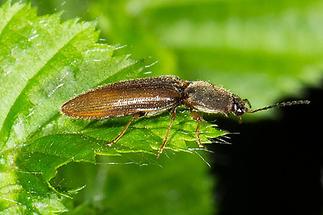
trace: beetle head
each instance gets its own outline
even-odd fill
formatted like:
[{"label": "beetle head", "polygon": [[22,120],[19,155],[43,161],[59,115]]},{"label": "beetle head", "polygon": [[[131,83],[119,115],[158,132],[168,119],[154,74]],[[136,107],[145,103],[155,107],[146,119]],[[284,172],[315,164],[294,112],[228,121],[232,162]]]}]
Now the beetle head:
[{"label": "beetle head", "polygon": [[232,110],[231,110],[235,115],[240,116],[244,114],[245,113],[250,111],[251,106],[250,102],[246,99],[242,99],[239,97],[235,95],[233,97]]}]

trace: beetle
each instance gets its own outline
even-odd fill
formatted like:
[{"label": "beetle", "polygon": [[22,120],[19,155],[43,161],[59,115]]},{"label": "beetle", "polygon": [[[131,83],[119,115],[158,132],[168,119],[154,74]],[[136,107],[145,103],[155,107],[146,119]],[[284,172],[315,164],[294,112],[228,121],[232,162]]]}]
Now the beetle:
[{"label": "beetle", "polygon": [[61,108],[62,113],[70,117],[81,119],[104,119],[112,117],[132,116],[120,132],[108,145],[111,146],[119,140],[125,133],[132,122],[140,117],[157,115],[166,111],[170,111],[170,120],[162,143],[158,152],[158,156],[162,153],[166,144],[173,123],[176,117],[176,108],[182,104],[191,110],[192,116],[197,122],[197,126],[195,132],[196,139],[199,146],[202,147],[200,139],[200,124],[202,117],[200,113],[223,114],[226,116],[231,113],[239,117],[246,113],[253,113],[275,107],[279,107],[300,104],[308,104],[309,100],[299,100],[279,103],[254,110],[251,109],[250,103],[247,99],[243,99],[227,90],[221,87],[217,86],[205,81],[191,81],[183,80],[176,76],[169,75],[154,77],[123,81],[106,85],[77,96],[63,104]]}]

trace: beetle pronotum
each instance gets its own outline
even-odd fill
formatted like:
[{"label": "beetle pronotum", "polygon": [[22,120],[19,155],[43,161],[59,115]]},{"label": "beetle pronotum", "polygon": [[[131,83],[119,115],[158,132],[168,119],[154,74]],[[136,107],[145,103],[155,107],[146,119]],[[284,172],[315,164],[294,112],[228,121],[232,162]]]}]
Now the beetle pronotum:
[{"label": "beetle pronotum", "polygon": [[202,119],[200,112],[213,114],[220,113],[226,115],[232,113],[239,117],[245,113],[254,113],[276,107],[288,106],[302,104],[309,104],[309,100],[301,100],[284,102],[253,110],[251,109],[251,105],[247,99],[243,99],[223,88],[204,81],[190,81],[182,80],[175,76],[160,76],[158,77],[146,78],[124,81],[107,85],[90,91],[80,95],[68,101],[61,107],[61,111],[68,116],[83,119],[103,119],[113,117],[118,117],[131,115],[132,117],[117,136],[107,144],[110,146],[117,142],[125,133],[132,122],[142,116],[152,116],[169,110],[171,114],[171,118],[157,156],[161,154],[167,142],[169,133],[176,116],[176,108],[181,105],[184,105],[191,110],[193,118],[198,122],[195,134],[198,145],[202,146],[200,139],[200,122]]}]

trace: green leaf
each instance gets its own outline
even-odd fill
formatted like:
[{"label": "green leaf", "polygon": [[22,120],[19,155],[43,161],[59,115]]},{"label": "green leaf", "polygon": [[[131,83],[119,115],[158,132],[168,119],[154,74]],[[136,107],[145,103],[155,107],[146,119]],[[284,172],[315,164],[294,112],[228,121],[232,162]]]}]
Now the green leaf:
[{"label": "green leaf", "polygon": [[[143,62],[136,61],[120,51],[120,47],[97,43],[99,34],[95,29],[94,23],[82,22],[74,19],[61,22],[60,14],[38,16],[35,10],[29,5],[19,3],[15,4],[8,2],[0,7],[0,78],[1,82],[0,93],[0,148],[1,152],[0,173],[0,208],[3,213],[30,213],[49,214],[67,211],[72,198],[84,184],[77,187],[63,189],[52,183],[59,168],[72,162],[86,162],[95,164],[97,155],[108,156],[111,163],[122,160],[121,163],[125,163],[129,160],[150,163],[156,162],[156,153],[161,143],[170,119],[168,113],[155,117],[140,119],[135,122],[120,141],[112,147],[107,147],[106,143],[113,139],[127,122],[128,117],[98,121],[90,121],[74,120],[60,114],[60,106],[70,98],[87,90],[111,82],[145,76],[149,71],[149,66],[145,66]],[[170,134],[167,149],[163,156],[175,151],[183,151],[196,154],[195,132],[196,124],[187,110],[178,110],[177,116]],[[214,138],[226,134],[203,121],[201,128],[201,140],[208,143],[210,138]]]},{"label": "green leaf", "polygon": [[60,169],[58,176],[55,179],[55,184],[64,189],[80,187],[85,184],[87,185],[74,200],[74,204],[69,214],[85,215],[92,214],[113,214],[117,215],[122,214],[134,215],[139,214],[169,214],[184,215],[207,214],[214,214],[215,206],[213,202],[214,197],[210,191],[213,187],[214,183],[212,177],[205,177],[205,164],[199,157],[184,153],[178,153],[170,155],[170,159],[163,159],[155,163],[147,162],[143,158],[141,162],[139,153],[126,163],[122,160],[113,163],[116,165],[105,165],[111,162],[111,157],[99,157],[96,165],[81,163],[73,163]]}]

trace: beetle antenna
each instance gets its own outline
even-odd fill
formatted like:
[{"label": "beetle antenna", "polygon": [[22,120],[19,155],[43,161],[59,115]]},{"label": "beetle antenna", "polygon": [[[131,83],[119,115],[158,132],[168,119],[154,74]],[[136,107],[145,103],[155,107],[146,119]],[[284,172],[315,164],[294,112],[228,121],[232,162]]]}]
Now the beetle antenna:
[{"label": "beetle antenna", "polygon": [[248,111],[249,113],[253,113],[266,110],[269,109],[279,107],[277,108],[288,106],[299,105],[306,104],[310,104],[310,101],[308,100],[296,100],[294,101],[289,101],[285,102],[277,103],[273,105],[266,106],[262,108],[257,109]]}]

